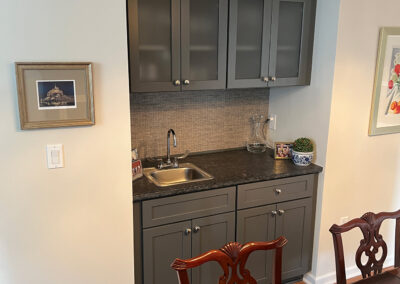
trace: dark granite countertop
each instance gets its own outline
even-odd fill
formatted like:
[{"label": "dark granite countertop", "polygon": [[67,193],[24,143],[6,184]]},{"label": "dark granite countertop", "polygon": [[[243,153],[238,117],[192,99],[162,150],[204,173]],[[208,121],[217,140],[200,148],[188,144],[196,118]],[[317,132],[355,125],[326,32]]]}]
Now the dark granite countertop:
[{"label": "dark granite countertop", "polygon": [[[292,161],[288,160],[275,160],[273,157],[273,150],[269,149],[263,153],[251,153],[244,149],[234,150],[190,156],[180,162],[190,162],[212,175],[215,179],[201,182],[196,182],[166,187],[158,187],[148,181],[144,176],[137,180],[133,181],[133,202],[186,193],[219,188],[249,183],[302,175],[320,173],[323,168],[314,164],[304,167],[294,165]],[[145,161],[143,164],[144,168],[155,165]]]}]

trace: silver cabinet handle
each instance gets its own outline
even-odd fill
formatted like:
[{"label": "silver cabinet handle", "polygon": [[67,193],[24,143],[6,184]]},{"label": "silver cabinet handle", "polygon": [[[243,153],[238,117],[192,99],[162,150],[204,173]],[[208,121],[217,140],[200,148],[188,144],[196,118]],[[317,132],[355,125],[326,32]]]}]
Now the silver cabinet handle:
[{"label": "silver cabinet handle", "polygon": [[185,85],[189,85],[190,83],[190,81],[186,79],[187,80],[184,80],[183,84]]},{"label": "silver cabinet handle", "polygon": [[275,191],[278,195],[279,194],[283,191],[281,189],[277,188],[276,187]]},{"label": "silver cabinet handle", "polygon": [[268,82],[269,80],[269,78],[267,77],[263,77],[262,80],[264,82]]},{"label": "silver cabinet handle", "polygon": [[194,233],[196,233],[200,231],[201,227],[199,226],[195,226],[193,229]]},{"label": "silver cabinet handle", "polygon": [[184,235],[188,235],[191,234],[192,230],[190,228],[186,228],[188,229],[185,229],[184,233],[186,234]]},{"label": "silver cabinet handle", "polygon": [[180,86],[181,84],[180,80],[176,80],[172,83],[176,86]]},{"label": "silver cabinet handle", "polygon": [[284,210],[278,210],[279,215],[282,215],[286,212]]},{"label": "silver cabinet handle", "polygon": [[271,76],[271,81],[276,81],[276,77],[274,75],[272,78]]},{"label": "silver cabinet handle", "polygon": [[274,211],[271,211],[272,216],[276,216],[277,215],[277,211],[273,210]]}]

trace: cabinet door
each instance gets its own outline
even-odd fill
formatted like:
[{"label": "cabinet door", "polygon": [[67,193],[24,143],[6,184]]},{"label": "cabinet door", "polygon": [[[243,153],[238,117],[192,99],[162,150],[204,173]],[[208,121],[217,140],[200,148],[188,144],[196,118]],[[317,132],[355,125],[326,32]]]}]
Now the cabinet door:
[{"label": "cabinet door", "polygon": [[312,243],[313,233],[311,220],[312,212],[312,198],[307,198],[299,200],[286,202],[277,204],[278,214],[276,220],[276,237],[283,235],[288,239],[288,242],[283,249],[282,279],[287,279],[303,275],[311,269],[310,261],[312,250]]},{"label": "cabinet door", "polygon": [[269,55],[270,43],[271,20],[272,6],[272,0],[230,0],[229,29],[228,79],[228,88],[266,87],[269,84],[262,79],[268,78]]},{"label": "cabinet door", "polygon": [[191,255],[191,234],[186,235],[185,230],[191,228],[191,222],[189,221],[178,223],[146,229],[143,230],[143,264],[144,270],[143,272],[144,284],[153,284],[178,283],[177,273],[169,266],[176,258],[189,259]]},{"label": "cabinet door", "polygon": [[175,81],[180,79],[180,0],[128,0],[129,43],[130,52],[130,65],[131,91],[136,92],[167,91],[179,91],[182,87]]},{"label": "cabinet door", "polygon": [[[243,244],[244,243],[254,241],[270,241],[274,239],[275,225],[275,218],[271,211],[276,211],[276,205],[270,205],[254,208],[241,210],[237,212],[237,241]],[[266,284],[271,282],[272,270],[272,258],[273,254],[269,251],[256,251],[249,256],[246,267],[248,268],[252,276],[256,279],[258,284]]]},{"label": "cabinet door", "polygon": [[218,89],[224,89],[226,86],[226,68],[227,44],[228,0],[181,0],[181,59],[182,73],[181,77],[183,90]]},{"label": "cabinet door", "polygon": [[[218,249],[222,247],[227,243],[235,240],[235,212],[230,212],[232,213],[221,214],[203,218],[195,219],[192,220],[192,257],[197,256],[207,251],[214,249]],[[217,283],[217,279],[223,275],[223,271],[219,264],[215,262],[208,262],[197,268],[192,269],[192,284],[204,284]]]},{"label": "cabinet door", "polygon": [[273,0],[272,26],[271,39],[270,66],[269,72],[270,77],[274,79],[269,82],[269,86],[305,85],[310,83],[312,58],[313,40],[314,32],[315,4],[315,0]]}]

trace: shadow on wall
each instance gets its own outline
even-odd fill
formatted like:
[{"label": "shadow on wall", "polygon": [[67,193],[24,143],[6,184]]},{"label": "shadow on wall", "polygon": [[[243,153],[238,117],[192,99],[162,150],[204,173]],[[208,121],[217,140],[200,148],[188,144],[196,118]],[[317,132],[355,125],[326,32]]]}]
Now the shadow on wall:
[{"label": "shadow on wall", "polygon": [[173,128],[176,132],[178,144],[173,153],[182,153],[186,150],[194,152],[243,147],[250,132],[249,117],[256,113],[267,115],[269,98],[269,89],[238,89],[236,90],[220,90],[150,93],[135,93],[131,95],[131,128],[132,148],[138,148],[140,157],[148,157],[166,155],[166,136],[168,128]]}]

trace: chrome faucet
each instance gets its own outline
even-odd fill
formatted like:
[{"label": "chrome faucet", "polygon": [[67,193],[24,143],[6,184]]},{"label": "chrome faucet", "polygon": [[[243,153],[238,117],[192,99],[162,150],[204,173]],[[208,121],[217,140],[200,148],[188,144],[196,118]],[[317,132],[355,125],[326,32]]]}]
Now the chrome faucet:
[{"label": "chrome faucet", "polygon": [[173,129],[169,129],[167,135],[167,158],[166,162],[165,162],[161,160],[160,164],[158,166],[159,170],[160,169],[171,167],[175,168],[179,167],[179,165],[177,159],[176,157],[173,162],[171,161],[170,148],[170,136],[172,132],[173,140],[173,146],[176,147],[177,145],[177,141],[175,133]]},{"label": "chrome faucet", "polygon": [[177,142],[175,133],[173,129],[169,129],[167,135],[167,164],[171,164],[172,163],[170,157],[170,135],[172,132],[173,138],[173,146],[175,147],[177,146]]}]

